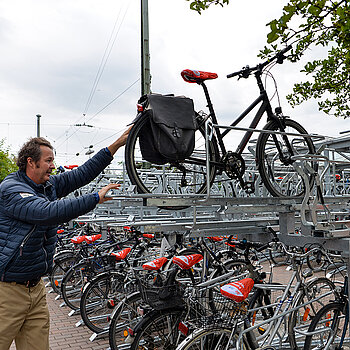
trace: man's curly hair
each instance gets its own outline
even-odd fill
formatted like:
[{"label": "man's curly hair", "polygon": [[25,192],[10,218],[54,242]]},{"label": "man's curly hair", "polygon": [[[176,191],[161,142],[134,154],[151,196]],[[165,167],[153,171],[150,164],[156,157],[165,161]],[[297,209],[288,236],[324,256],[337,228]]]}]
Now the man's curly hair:
[{"label": "man's curly hair", "polygon": [[25,171],[26,169],[27,164],[27,160],[30,156],[32,158],[34,162],[36,162],[40,160],[41,156],[41,151],[40,146],[46,146],[53,150],[53,148],[49,141],[42,137],[33,137],[35,138],[31,138],[23,145],[18,154],[17,163],[17,167],[18,165],[19,169]]}]

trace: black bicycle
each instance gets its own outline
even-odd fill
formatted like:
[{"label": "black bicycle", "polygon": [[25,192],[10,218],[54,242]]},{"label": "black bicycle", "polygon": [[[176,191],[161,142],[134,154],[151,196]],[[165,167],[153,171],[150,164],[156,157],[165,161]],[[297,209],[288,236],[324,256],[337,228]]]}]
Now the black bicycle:
[{"label": "black bicycle", "polygon": [[[181,74],[185,82],[196,83],[203,88],[209,111],[209,115],[201,111],[196,114],[196,137],[195,149],[189,158],[181,162],[172,162],[162,165],[153,164],[142,159],[139,140],[141,134],[147,131],[150,122],[147,110],[147,101],[138,105],[138,113],[126,144],[125,161],[128,174],[132,183],[136,185],[139,193],[188,194],[202,194],[206,192],[208,181],[211,185],[215,182],[218,187],[222,187],[224,181],[238,180],[241,186],[248,194],[255,191],[254,179],[255,175],[245,176],[247,166],[243,156],[244,151],[265,112],[267,116],[267,122],[257,140],[255,152],[256,164],[262,180],[267,189],[273,196],[280,197],[301,196],[304,192],[304,182],[293,166],[296,155],[315,153],[315,147],[307,132],[299,123],[283,115],[281,107],[277,107],[274,112],[263,82],[263,75],[271,76],[270,69],[277,63],[283,63],[286,57],[285,53],[290,50],[292,46],[288,46],[270,59],[253,67],[246,66],[242,69],[227,76],[229,78],[237,76],[241,78],[247,78],[254,74],[260,93],[257,98],[230,126],[235,127],[256,107],[260,106],[252,120],[249,128],[245,133],[235,152],[227,150],[223,138],[228,135],[232,128],[226,128],[223,132],[216,126],[218,122],[205,81],[217,78],[217,74],[186,69]],[[209,143],[207,149],[205,139],[205,122],[211,122]],[[314,181],[310,175],[309,182]],[[226,177],[218,176],[226,173]],[[209,163],[209,171],[206,170]]]}]

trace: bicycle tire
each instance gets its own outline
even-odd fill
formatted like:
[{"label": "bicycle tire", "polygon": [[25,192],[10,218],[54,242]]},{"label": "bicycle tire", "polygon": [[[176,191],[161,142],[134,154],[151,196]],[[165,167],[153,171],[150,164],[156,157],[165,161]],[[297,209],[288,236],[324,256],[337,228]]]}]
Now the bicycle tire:
[{"label": "bicycle tire", "polygon": [[[302,196],[305,192],[305,185],[303,179],[295,170],[292,165],[294,161],[291,159],[282,135],[266,133],[261,133],[258,139],[256,149],[256,153],[258,169],[262,180],[265,186],[272,196],[277,197],[297,197]],[[288,140],[294,151],[294,155],[307,154],[315,154],[315,148],[310,137],[294,136],[288,135]],[[296,134],[307,134],[307,132],[300,124],[293,120],[289,119],[285,119],[282,123],[285,127],[283,131]],[[278,123],[274,120],[267,123],[263,130],[280,131]],[[286,160],[281,160],[279,154],[276,144],[282,147],[282,153]],[[311,189],[314,180],[313,176],[309,176],[308,179]],[[316,162],[309,162],[315,171],[317,168]]]},{"label": "bicycle tire", "polygon": [[[255,291],[249,300],[248,311],[257,308],[262,308],[257,311],[251,312],[248,313],[248,318],[252,326],[253,326],[260,321],[264,321],[274,316],[274,307],[270,305],[277,300],[277,297],[272,297],[272,291],[270,290],[256,289]],[[268,327],[266,324],[262,327],[258,327],[257,331],[260,335],[265,333],[264,329]],[[281,285],[278,283],[273,283],[276,285]],[[258,311],[260,314],[259,316]]]},{"label": "bicycle tire", "polygon": [[110,317],[115,304],[125,297],[124,282],[124,276],[116,272],[106,272],[95,277],[85,285],[80,301],[80,311],[81,317],[85,325],[93,332],[99,333],[109,328]]},{"label": "bicycle tire", "polygon": [[175,350],[177,346],[177,340],[182,341],[180,332],[178,328],[179,324],[184,318],[186,313],[186,309],[166,309],[168,310],[151,311],[137,324],[134,330],[135,336],[130,348],[131,350],[142,349],[160,349]]},{"label": "bicycle tire", "polygon": [[[127,173],[132,184],[136,185],[138,193],[169,194],[178,194],[182,195],[187,194],[201,194],[205,193],[207,189],[206,178],[206,159],[204,129],[203,125],[199,127],[195,134],[196,143],[195,148],[190,158],[194,159],[194,155],[199,161],[197,165],[189,159],[184,161],[178,166],[168,163],[164,165],[158,165],[143,161],[139,146],[139,137],[143,127],[149,123],[149,116],[145,115],[136,122],[131,130],[127,140],[125,151],[125,161]],[[216,143],[212,140],[210,143],[210,161],[218,160],[218,149]],[[216,167],[212,164],[210,174],[210,183],[213,183],[216,173]],[[183,172],[178,168],[183,165],[186,169],[186,176],[183,176]]]},{"label": "bicycle tire", "polygon": [[142,297],[140,292],[135,292],[125,297],[116,307],[113,311],[109,327],[109,345],[111,350],[118,350],[118,346],[122,341],[125,336],[124,331],[129,328],[133,329],[138,322],[140,321],[141,317],[138,312],[138,308],[141,304],[143,302]]},{"label": "bicycle tire", "polygon": [[305,330],[309,327],[317,312],[325,305],[330,302],[338,299],[338,294],[336,287],[332,281],[324,277],[320,277],[310,281],[302,290],[298,295],[293,303],[293,307],[296,306],[301,305],[306,302],[313,299],[317,296],[331,292],[329,295],[326,295],[321,299],[294,311],[289,315],[288,322],[288,336],[291,348],[295,350],[303,348],[301,346],[304,342],[303,336],[299,333],[295,332],[294,328]]},{"label": "bicycle tire", "polygon": [[92,275],[89,271],[87,262],[80,262],[69,269],[63,279],[61,285],[61,295],[66,305],[73,310],[79,310],[80,304],[80,300],[82,292],[84,286],[92,276]]},{"label": "bicycle tire", "polygon": [[76,264],[76,257],[72,255],[68,256],[67,254],[67,256],[63,256],[58,259],[56,259],[55,258],[53,267],[48,277],[49,277],[50,286],[52,287],[53,291],[57,294],[61,294],[61,284],[64,277],[64,276],[71,267],[75,264]]},{"label": "bicycle tire", "polygon": [[[228,348],[232,350],[236,349],[236,344],[237,334],[232,335],[232,330],[224,327],[214,327],[208,329],[206,328],[198,329],[191,334],[191,335],[181,342],[177,348],[177,350],[203,350],[201,349],[210,350],[223,350]],[[244,341],[243,349],[250,349]]]},{"label": "bicycle tire", "polygon": [[[337,349],[335,346],[338,341],[337,339],[341,337],[344,325],[344,318],[342,317],[345,306],[343,302],[335,302],[324,306],[315,316],[308,329],[308,332],[321,331],[313,335],[306,336],[304,345],[303,350],[319,349]],[[349,345],[341,347],[341,349],[350,349]]]}]

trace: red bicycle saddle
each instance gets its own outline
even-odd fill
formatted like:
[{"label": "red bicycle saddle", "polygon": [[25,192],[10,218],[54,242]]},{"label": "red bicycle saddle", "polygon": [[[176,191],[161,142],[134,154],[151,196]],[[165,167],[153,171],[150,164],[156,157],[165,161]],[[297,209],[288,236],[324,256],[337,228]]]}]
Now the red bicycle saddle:
[{"label": "red bicycle saddle", "polygon": [[189,83],[199,83],[206,80],[219,78],[217,77],[219,76],[215,73],[206,72],[188,69],[186,69],[181,72],[181,75],[184,80],[185,81]]},{"label": "red bicycle saddle", "polygon": [[200,254],[190,254],[192,255],[182,256],[177,256],[173,257],[173,263],[174,263],[184,270],[189,269],[194,265],[203,259],[203,256]]},{"label": "red bicycle saddle", "polygon": [[90,243],[92,243],[101,238],[102,236],[101,234],[97,234],[97,235],[88,236],[84,235],[80,236],[76,236],[72,238],[71,237],[71,242],[77,244],[79,244],[85,242],[89,244]]},{"label": "red bicycle saddle", "polygon": [[224,241],[223,240],[223,238],[221,237],[214,236],[212,237],[207,237],[208,239],[214,242]]},{"label": "red bicycle saddle", "polygon": [[152,239],[156,236],[153,234],[146,233],[144,234],[143,235],[144,238],[148,238]]},{"label": "red bicycle saddle", "polygon": [[158,270],[166,263],[168,259],[166,257],[162,257],[157,259],[156,259],[152,261],[146,263],[142,265],[142,268],[145,270]]},{"label": "red bicycle saddle", "polygon": [[239,281],[233,282],[222,286],[220,290],[221,294],[235,301],[236,302],[241,302],[247,298],[254,285],[254,280],[250,278],[246,278]]},{"label": "red bicycle saddle", "polygon": [[67,165],[63,167],[70,170],[71,170],[79,166],[77,165]]},{"label": "red bicycle saddle", "polygon": [[129,253],[130,253],[131,249],[129,246],[128,248],[126,248],[116,253],[112,253],[110,254],[116,257],[114,258],[118,261],[124,260]]}]

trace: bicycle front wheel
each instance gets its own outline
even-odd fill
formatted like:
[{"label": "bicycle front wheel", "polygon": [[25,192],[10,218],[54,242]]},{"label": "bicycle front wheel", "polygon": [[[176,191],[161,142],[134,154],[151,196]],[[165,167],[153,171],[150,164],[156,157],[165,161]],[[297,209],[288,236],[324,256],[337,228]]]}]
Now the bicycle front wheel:
[{"label": "bicycle front wheel", "polygon": [[[305,185],[303,180],[293,166],[294,161],[291,156],[301,155],[314,154],[315,150],[314,145],[310,137],[302,136],[297,134],[307,134],[307,131],[298,123],[290,119],[286,119],[280,122],[285,126],[283,132],[295,135],[285,135],[265,133],[261,133],[257,141],[256,154],[258,169],[264,184],[269,192],[276,197],[291,197],[304,195],[305,190]],[[264,130],[281,131],[277,121],[270,121],[264,128]],[[317,170],[316,162],[309,161],[310,166],[314,169]],[[311,188],[313,181],[313,177],[309,176],[308,181]]]},{"label": "bicycle front wheel", "polygon": [[180,332],[179,327],[180,322],[183,321],[186,315],[186,310],[174,309],[168,309],[166,310],[153,311],[146,315],[135,328],[134,331],[136,332],[134,340],[130,348],[131,350],[142,349],[176,350],[177,345],[185,336]]},{"label": "bicycle front wheel", "polygon": [[143,300],[140,292],[135,292],[125,297],[116,307],[112,314],[109,329],[109,343],[111,350],[118,350],[120,344],[122,344],[126,338],[127,331],[129,328],[133,329],[138,322],[140,322],[141,318],[140,313],[138,309],[141,305]]},{"label": "bicycle front wheel", "polygon": [[[232,334],[234,330],[226,328],[217,327],[215,328],[204,329],[199,329],[194,332],[188,337],[178,346],[177,350],[213,350],[228,349],[232,350],[236,349],[237,334]],[[242,349],[248,349],[247,345],[244,342]]]},{"label": "bicycle front wheel", "polygon": [[[135,123],[128,137],[125,152],[125,162],[127,171],[132,184],[136,185],[139,193],[168,194],[201,194],[206,192],[207,188],[206,184],[207,178],[206,155],[204,127],[200,127],[195,134],[195,148],[191,156],[183,162],[175,164],[169,163],[162,165],[153,164],[143,159],[140,148],[140,134],[150,129],[150,125],[149,117],[146,115]],[[210,142],[209,153],[210,161],[214,161],[216,155],[214,142]],[[214,181],[216,170],[214,164],[210,169],[210,184]]]},{"label": "bicycle front wheel", "polygon": [[346,325],[344,311],[345,305],[339,302],[335,302],[324,306],[315,316],[308,329],[308,333],[312,333],[305,338],[304,350],[317,349],[350,349],[349,343],[343,344],[340,348],[340,340],[342,336],[344,328]]}]

